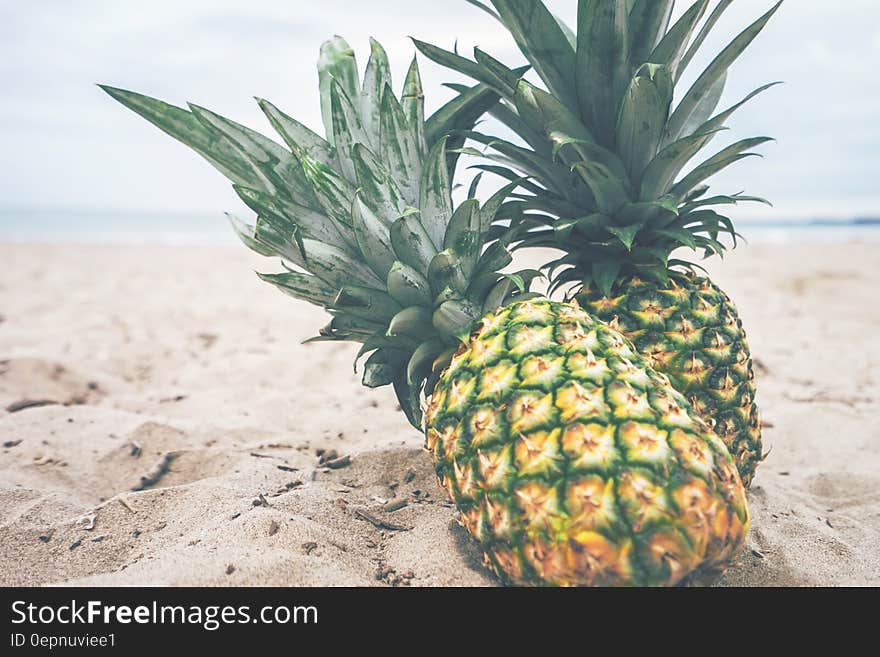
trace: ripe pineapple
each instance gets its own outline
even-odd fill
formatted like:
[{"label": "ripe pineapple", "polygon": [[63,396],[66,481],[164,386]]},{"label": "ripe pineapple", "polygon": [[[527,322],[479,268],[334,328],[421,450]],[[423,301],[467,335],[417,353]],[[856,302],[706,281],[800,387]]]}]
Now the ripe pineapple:
[{"label": "ripe pineapple", "polygon": [[483,319],[467,343],[462,345],[430,397],[426,414],[427,440],[441,482],[461,512],[464,526],[480,543],[488,561],[505,581],[516,584],[589,585],[673,585],[692,573],[723,567],[740,545],[748,527],[748,511],[741,479],[724,445],[692,412],[684,398],[642,360],[622,335],[573,305],[541,300],[514,303]]},{"label": "ripe pineapple", "polygon": [[415,44],[429,58],[480,81],[496,91],[503,100],[489,111],[523,140],[525,147],[471,131],[467,136],[492,148],[485,156],[495,161],[482,167],[511,180],[528,176],[499,213],[522,246],[554,247],[566,254],[548,265],[555,287],[567,286],[584,309],[621,330],[654,368],[665,374],[729,447],[747,486],[762,455],[760,418],[756,404],[753,366],[741,321],[731,300],[707,278],[694,275],[694,264],[670,255],[679,247],[723,255],[722,233],[738,238],[730,219],[716,212],[718,206],[762,200],[737,194],[707,196],[706,178],[753,153],[745,152],[769,140],[766,136],[739,140],[682,175],[687,164],[719,133],[734,110],[772,85],[765,85],[725,111],[715,113],[731,63],[745,50],[779,7],[779,3],[734,39],[697,78],[675,107],[672,99],[683,72],[732,0],[720,0],[699,29],[712,0],[697,0],[671,25],[673,0],[579,0],[577,30],[571,30],[538,0],[492,0],[495,10],[476,0],[472,1],[505,25],[546,88],[536,87],[477,47],[474,61],[419,41]]},{"label": "ripe pineapple", "polygon": [[498,97],[482,85],[466,90],[425,122],[417,66],[411,66],[400,102],[393,96],[385,54],[376,42],[361,85],[352,51],[339,37],[324,46],[319,63],[326,141],[264,101],[259,102],[291,150],[199,107],[186,111],[138,94],[107,87],[106,92],[177,139],[193,147],[232,180],[239,195],[258,215],[255,227],[233,222],[246,245],[264,255],[279,256],[289,271],[261,277],[292,296],[324,307],[334,317],[315,339],[360,341],[366,359],[363,382],[368,386],[392,385],[411,424],[423,429],[441,481],[460,508],[463,520],[504,582],[523,584],[676,584],[693,573],[722,568],[741,545],[749,523],[743,486],[726,448],[663,378],[648,367],[618,331],[600,324],[572,304],[553,303],[527,291],[535,272],[499,273],[512,262],[503,242],[489,238],[489,229],[513,183],[481,205],[471,197],[453,210],[450,176],[457,155],[447,148],[447,131],[469,127]]}]

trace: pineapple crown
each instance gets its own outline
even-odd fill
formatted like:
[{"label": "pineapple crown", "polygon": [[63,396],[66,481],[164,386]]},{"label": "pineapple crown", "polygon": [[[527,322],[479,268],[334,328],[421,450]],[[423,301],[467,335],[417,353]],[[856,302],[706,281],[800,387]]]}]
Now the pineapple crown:
[{"label": "pineapple crown", "polygon": [[109,95],[203,156],[232,182],[236,193],[258,215],[254,226],[230,216],[237,234],[248,247],[262,255],[280,257],[284,273],[258,275],[292,297],[324,307],[333,318],[312,341],[353,341],[364,343],[354,362],[370,353],[364,365],[363,383],[370,387],[393,385],[403,410],[414,426],[421,426],[421,391],[430,392],[461,341],[466,339],[482,315],[516,299],[529,296],[528,287],[538,272],[498,273],[512,261],[503,241],[486,242],[488,230],[505,198],[516,182],[496,194],[481,207],[472,197],[453,208],[450,180],[465,136],[447,136],[450,131],[467,131],[499,98],[485,84],[465,89],[425,121],[423,94],[416,60],[411,64],[400,100],[393,93],[387,56],[379,43],[371,39],[372,51],[361,83],[353,50],[341,37],[323,44],[318,65],[325,140],[263,99],[257,101],[287,148],[246,127],[192,104],[188,111],[133,92],[102,86]]},{"label": "pineapple crown", "polygon": [[738,140],[684,173],[689,162],[722,130],[727,119],[746,102],[775,84],[765,84],[726,110],[716,113],[729,69],[778,9],[781,1],[731,41],[714,59],[673,107],[673,95],[681,76],[732,0],[720,0],[700,27],[712,0],[697,0],[672,24],[673,0],[578,0],[577,30],[571,29],[538,0],[492,0],[493,9],[479,0],[467,0],[502,22],[546,88],[540,88],[477,47],[472,60],[417,40],[416,47],[430,59],[485,84],[502,98],[488,111],[525,142],[524,146],[469,130],[465,136],[487,147],[484,152],[466,149],[491,161],[477,166],[512,181],[526,175],[501,208],[495,234],[512,231],[519,246],[541,246],[562,249],[566,255],[548,265],[554,289],[571,282],[594,285],[607,295],[621,275],[635,273],[664,283],[672,266],[693,269],[695,263],[669,257],[678,246],[723,256],[726,247],[718,237],[728,233],[736,247],[737,234],[730,219],[717,211],[718,206],[765,199],[739,194],[707,195],[706,179],[739,160],[757,154],[749,150],[771,140],[767,136]]}]

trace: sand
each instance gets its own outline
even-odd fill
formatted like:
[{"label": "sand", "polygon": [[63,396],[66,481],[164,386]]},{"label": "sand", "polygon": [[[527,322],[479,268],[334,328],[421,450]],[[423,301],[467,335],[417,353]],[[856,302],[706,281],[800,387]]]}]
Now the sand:
[{"label": "sand", "polygon": [[[326,322],[322,311],[286,298],[254,277],[254,268],[274,271],[273,265],[236,246],[110,246],[2,244],[0,248],[0,540],[0,585],[497,585],[435,481],[420,435],[402,418],[390,389],[366,390],[352,372],[353,344],[300,344]],[[762,245],[746,247],[709,267],[715,280],[737,301],[758,363],[759,400],[766,421],[764,440],[770,451],[749,494],[753,522],[747,546],[718,585],[880,585],[880,374],[880,353],[874,345],[880,310],[876,303],[880,264],[871,245],[791,246],[781,253]]]}]

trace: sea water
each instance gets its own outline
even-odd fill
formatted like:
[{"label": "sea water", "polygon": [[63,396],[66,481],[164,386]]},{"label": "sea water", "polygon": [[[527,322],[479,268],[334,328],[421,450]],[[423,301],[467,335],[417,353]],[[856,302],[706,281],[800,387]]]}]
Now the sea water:
[{"label": "sea water", "polygon": [[[0,242],[124,243],[184,244],[202,243],[233,244],[238,241],[227,219],[222,212],[197,214],[145,213],[125,211],[86,210],[42,210],[0,209]],[[748,219],[736,221],[736,227],[749,243],[823,243],[861,241],[880,241],[880,218],[857,218],[849,220],[832,220],[812,219],[779,221]]]}]

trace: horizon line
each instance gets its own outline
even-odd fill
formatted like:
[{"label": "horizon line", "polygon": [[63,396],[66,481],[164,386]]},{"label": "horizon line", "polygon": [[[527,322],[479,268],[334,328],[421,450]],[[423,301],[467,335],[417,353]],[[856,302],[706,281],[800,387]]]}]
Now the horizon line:
[{"label": "horizon line", "polygon": [[[226,211],[214,209],[208,210],[174,210],[119,208],[40,207],[0,207],[0,214],[50,214],[67,215],[84,214],[130,216],[183,217],[193,218],[224,217]],[[758,216],[744,217],[735,220],[738,224],[752,226],[782,227],[795,226],[880,226],[880,214],[853,213],[853,215],[835,218],[821,215],[799,218],[782,218],[769,215],[765,217]]]}]

